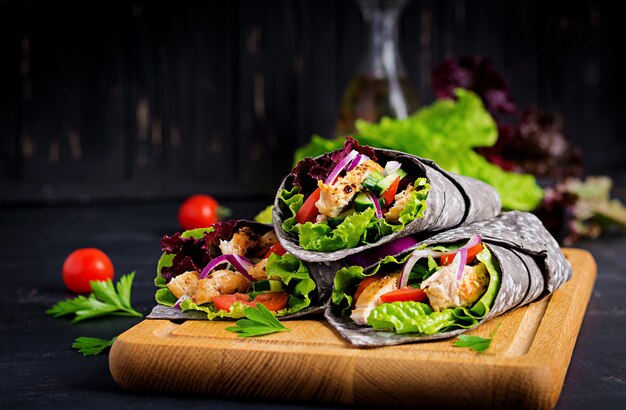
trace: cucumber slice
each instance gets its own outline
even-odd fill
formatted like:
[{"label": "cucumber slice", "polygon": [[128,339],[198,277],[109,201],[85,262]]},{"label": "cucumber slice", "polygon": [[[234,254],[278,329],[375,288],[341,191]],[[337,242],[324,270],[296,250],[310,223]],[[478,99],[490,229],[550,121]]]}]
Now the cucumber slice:
[{"label": "cucumber slice", "polygon": [[263,291],[276,292],[283,291],[284,289],[282,281],[278,280],[261,280],[252,283],[252,288],[254,292],[265,292]]},{"label": "cucumber slice", "polygon": [[399,177],[404,178],[407,174],[404,170],[398,169],[377,183],[372,190],[377,196],[381,196],[384,191],[388,189],[391,184]]},{"label": "cucumber slice", "polygon": [[377,171],[372,171],[368,176],[363,183],[363,186],[368,190],[372,191],[378,182],[384,179],[384,175],[381,173]]},{"label": "cucumber slice", "polygon": [[354,200],[354,209],[359,212],[361,212],[367,209],[368,208],[373,208],[374,206],[373,202],[370,199],[367,194],[363,193],[364,192],[359,192],[356,196]]}]

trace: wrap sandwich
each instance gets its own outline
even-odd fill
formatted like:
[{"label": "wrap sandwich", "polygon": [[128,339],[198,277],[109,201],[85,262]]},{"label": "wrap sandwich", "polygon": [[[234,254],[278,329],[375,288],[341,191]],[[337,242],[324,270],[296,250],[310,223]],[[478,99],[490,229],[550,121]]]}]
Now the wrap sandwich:
[{"label": "wrap sandwich", "polygon": [[316,283],[315,276],[328,279],[328,275],[320,275],[311,266],[285,251],[278,241],[272,226],[245,220],[233,220],[217,223],[208,228],[197,229],[162,237],[161,241],[162,255],[158,263],[155,284],[158,288],[155,297],[158,304],[147,318],[160,319],[201,319],[230,318],[235,319],[243,317],[245,308],[261,303],[278,317],[289,318],[323,311],[322,301],[327,301],[331,290],[330,281]]},{"label": "wrap sandwich", "polygon": [[297,163],[278,189],[273,208],[273,223],[280,241],[285,249],[305,261],[318,262],[337,261],[349,255],[387,243],[401,237],[422,232],[435,232],[490,218],[500,213],[501,203],[496,190],[483,182],[444,171],[432,161],[396,151],[361,146],[352,137],[347,137],[343,148],[315,158],[306,158]]},{"label": "wrap sandwich", "polygon": [[440,233],[422,241],[409,237],[402,238],[390,244],[347,258],[344,265],[335,275],[331,306],[324,312],[328,321],[347,341],[359,346],[382,346],[452,337],[479,325],[490,318],[531,302],[557,289],[571,277],[572,269],[556,242],[535,215],[519,212],[507,212],[489,220],[475,223]]}]

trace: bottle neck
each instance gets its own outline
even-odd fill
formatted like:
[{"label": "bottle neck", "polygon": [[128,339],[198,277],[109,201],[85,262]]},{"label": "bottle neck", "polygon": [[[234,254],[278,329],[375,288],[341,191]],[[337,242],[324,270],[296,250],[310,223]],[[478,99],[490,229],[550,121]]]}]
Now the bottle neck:
[{"label": "bottle neck", "polygon": [[399,51],[398,30],[399,17],[403,2],[398,2],[397,6],[385,7],[380,7],[377,1],[365,1],[361,2],[364,19],[368,22],[369,28],[369,38],[368,51],[365,63],[362,69],[363,73],[374,78],[387,79],[396,78],[405,74]]}]

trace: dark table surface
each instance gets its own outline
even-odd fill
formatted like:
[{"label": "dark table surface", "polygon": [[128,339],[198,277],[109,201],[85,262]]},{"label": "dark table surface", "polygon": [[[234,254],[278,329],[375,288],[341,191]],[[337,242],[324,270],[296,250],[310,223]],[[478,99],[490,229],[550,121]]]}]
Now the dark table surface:
[{"label": "dark table surface", "polygon": [[[57,301],[71,296],[62,284],[61,267],[64,259],[72,250],[82,247],[96,247],[105,251],[114,263],[117,277],[133,270],[137,271],[132,297],[133,306],[146,315],[153,305],[155,265],[160,254],[159,239],[165,233],[172,233],[178,230],[176,219],[177,203],[116,206],[83,206],[0,208],[0,272],[2,280],[0,304],[0,337],[2,341],[0,375],[0,408],[167,408],[172,407],[241,409],[246,408],[341,408],[337,406],[308,403],[260,402],[200,397],[187,397],[164,394],[140,394],[121,390],[114,382],[109,372],[107,355],[84,357],[69,347],[77,336],[111,338],[138,323],[141,319],[117,317],[99,319],[73,325],[66,319],[47,316],[44,311]],[[572,358],[557,409],[626,408],[626,269],[622,259],[626,256],[626,234],[613,232],[595,241],[583,242],[577,245],[592,252],[598,264],[598,276]],[[233,209],[235,217],[250,218],[265,205],[259,201],[238,201],[224,204]]]}]

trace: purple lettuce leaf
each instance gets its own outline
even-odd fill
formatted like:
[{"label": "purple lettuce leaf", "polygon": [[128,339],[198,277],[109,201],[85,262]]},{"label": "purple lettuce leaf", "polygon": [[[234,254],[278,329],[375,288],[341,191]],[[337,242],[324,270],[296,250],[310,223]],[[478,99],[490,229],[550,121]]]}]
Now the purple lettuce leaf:
[{"label": "purple lettuce leaf", "polygon": [[377,158],[374,149],[368,146],[361,146],[352,136],[347,136],[343,148],[325,154],[315,160],[313,158],[307,157],[297,163],[288,176],[291,180],[293,185],[299,187],[301,193],[307,194],[313,192],[317,187],[317,181],[326,179],[338,163],[342,160],[354,149],[361,154],[366,155],[376,162]]},{"label": "purple lettuce leaf", "polygon": [[200,271],[214,258],[221,254],[219,247],[220,240],[231,240],[238,224],[236,220],[220,222],[213,225],[214,231],[205,234],[202,238],[196,239],[192,237],[186,238],[182,237],[180,233],[176,233],[171,236],[164,235],[161,241],[161,249],[164,253],[175,256],[172,261],[172,265],[161,268],[161,276],[168,282],[174,277],[189,271]]},{"label": "purple lettuce leaf", "polygon": [[509,87],[505,80],[495,68],[491,59],[483,56],[472,56],[470,57],[462,57],[457,60],[447,59],[433,70],[431,80],[434,92],[437,98],[455,98],[454,89],[461,88],[472,90],[480,96],[486,107],[492,114],[501,113],[512,113],[516,111],[516,105],[511,95]]}]

